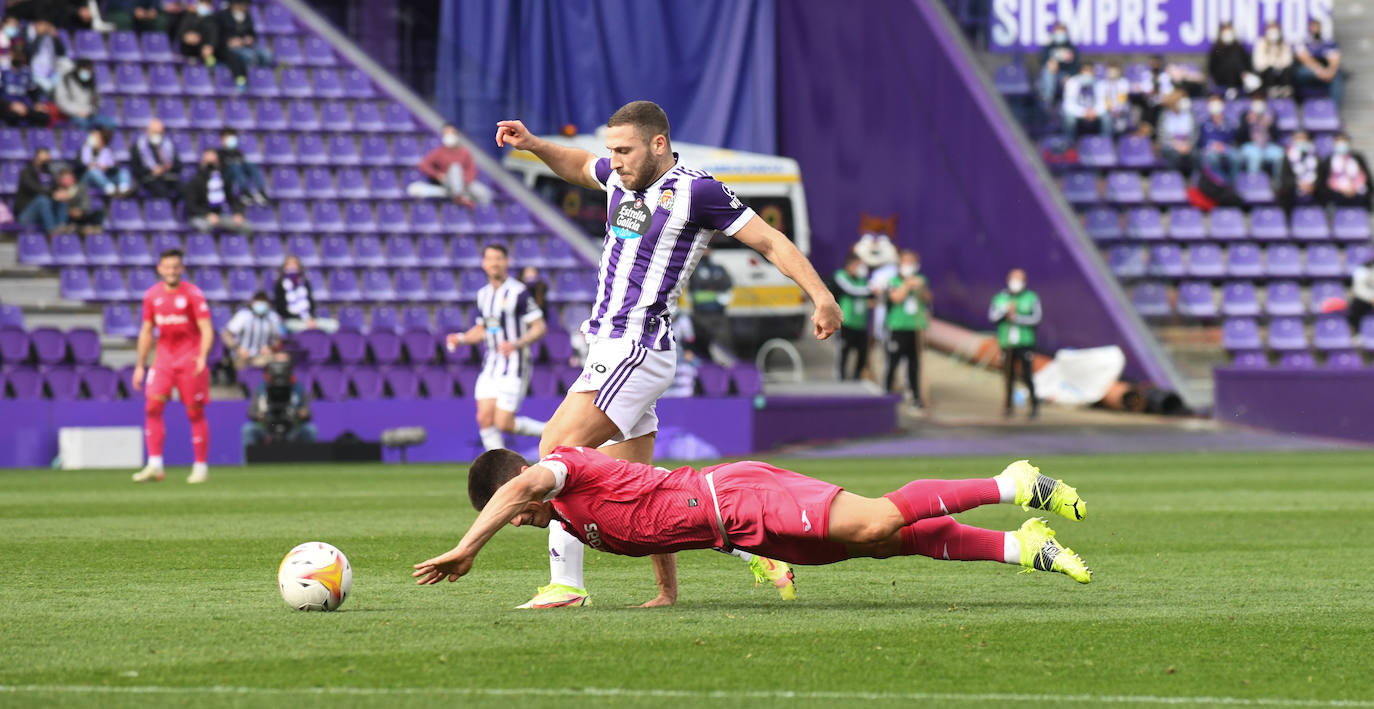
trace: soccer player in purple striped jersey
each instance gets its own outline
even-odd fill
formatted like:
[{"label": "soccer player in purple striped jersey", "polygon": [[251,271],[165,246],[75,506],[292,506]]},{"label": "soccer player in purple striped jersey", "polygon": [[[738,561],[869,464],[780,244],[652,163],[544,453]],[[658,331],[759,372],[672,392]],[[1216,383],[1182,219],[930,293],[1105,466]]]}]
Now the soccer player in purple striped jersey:
[{"label": "soccer player in purple striped jersey", "polygon": [[489,244],[483,248],[482,267],[489,281],[477,293],[478,320],[468,331],[446,335],[446,346],[451,350],[462,344],[485,343],[483,367],[474,387],[477,406],[476,417],[483,446],[487,450],[504,448],[504,433],[541,437],[546,423],[516,414],[527,390],[532,362],[528,347],[546,335],[545,317],[522,282],[509,276],[509,262],[506,248],[498,244]]},{"label": "soccer player in purple striped jersey", "polygon": [[[654,404],[675,377],[676,355],[671,323],[678,299],[708,243],[717,232],[736,239],[758,251],[805,291],[816,307],[812,318],[816,338],[827,339],[842,323],[839,306],[815,270],[793,243],[743,204],[730,189],[706,173],[680,163],[671,148],[669,119],[657,104],[635,100],[616,111],[607,122],[606,143],[610,158],[541,140],[516,119],[498,122],[496,145],[530,151],[565,181],[587,188],[604,190],[608,196],[607,230],[599,266],[597,294],[590,315],[581,328],[588,341],[588,353],[582,373],[546,427],[540,446],[541,456],[560,446],[598,447],[612,458],[650,464],[658,425]],[[582,545],[559,524],[550,525],[551,582],[526,607],[558,607],[584,604],[588,598],[582,578]],[[735,554],[749,561],[757,579],[771,581],[787,599],[795,596],[791,573],[786,565],[742,552]],[[676,564],[672,554],[652,556],[659,594],[644,606],[672,605],[677,599]]]}]

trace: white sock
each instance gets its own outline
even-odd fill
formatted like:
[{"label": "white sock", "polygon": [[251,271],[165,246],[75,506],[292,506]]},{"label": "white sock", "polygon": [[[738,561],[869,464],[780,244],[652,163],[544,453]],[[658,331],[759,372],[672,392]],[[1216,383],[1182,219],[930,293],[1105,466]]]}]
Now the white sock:
[{"label": "white sock", "polygon": [[479,430],[480,437],[485,450],[492,450],[504,448],[504,439],[500,430],[495,427],[487,427]]},{"label": "white sock", "polygon": [[728,553],[741,559],[746,562],[752,561],[754,554],[737,549],[732,549]]},{"label": "white sock", "polygon": [[514,427],[512,432],[518,435],[527,436],[542,436],[546,423],[528,417],[518,416],[514,419]]},{"label": "white sock", "polygon": [[561,584],[581,589],[585,588],[583,576],[583,559],[585,547],[577,538],[567,532],[562,523],[554,521],[549,526],[549,552],[551,576],[551,583]]},{"label": "white sock", "polygon": [[163,457],[159,455],[148,457],[148,467],[160,469],[164,468]]},{"label": "white sock", "polygon": [[1015,500],[1017,489],[1016,482],[1009,476],[998,474],[993,478],[997,483],[1002,504],[1013,504]]},{"label": "white sock", "polygon": [[1004,538],[1004,563],[1018,565],[1021,563],[1020,554],[1020,546],[1018,541],[1012,533],[1005,533]]}]

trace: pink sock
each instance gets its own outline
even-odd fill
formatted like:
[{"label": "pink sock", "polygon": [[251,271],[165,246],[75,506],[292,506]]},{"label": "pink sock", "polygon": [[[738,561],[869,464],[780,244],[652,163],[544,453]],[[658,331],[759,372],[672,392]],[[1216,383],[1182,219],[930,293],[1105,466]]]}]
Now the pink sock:
[{"label": "pink sock", "polygon": [[956,513],[986,504],[998,504],[1001,498],[997,482],[991,478],[957,480],[916,480],[884,496],[896,505],[907,525],[921,519]]},{"label": "pink sock", "polygon": [[919,555],[937,559],[964,561],[1005,561],[1004,542],[1006,533],[961,524],[949,517],[933,517],[910,524],[901,529],[901,554],[906,555]]},{"label": "pink sock", "polygon": [[148,456],[162,456],[165,437],[165,427],[163,419],[163,410],[166,402],[150,398],[145,405],[145,439]]}]

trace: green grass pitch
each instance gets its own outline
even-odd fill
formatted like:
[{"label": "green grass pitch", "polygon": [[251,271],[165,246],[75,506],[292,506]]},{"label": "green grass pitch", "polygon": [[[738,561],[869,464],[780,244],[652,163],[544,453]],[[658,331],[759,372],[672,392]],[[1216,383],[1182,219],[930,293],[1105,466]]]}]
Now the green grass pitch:
[{"label": "green grass pitch", "polygon": [[[907,558],[798,569],[799,602],[783,603],[770,588],[755,589],[744,563],[707,550],[680,554],[681,600],[673,609],[642,610],[628,607],[654,596],[650,562],[588,551],[586,569],[594,607],[540,612],[512,610],[547,579],[543,530],[507,529],[481,554],[471,577],[421,589],[409,579],[410,564],[451,548],[472,518],[461,466],[304,466],[213,470],[209,485],[188,487],[177,469],[161,485],[135,486],[125,473],[26,471],[0,472],[0,706],[777,706],[1216,706],[1374,706],[1374,454],[1324,454],[1055,456],[1031,461],[1078,487],[1091,507],[1087,522],[1051,518],[1061,540],[1082,554],[1096,574],[1086,587],[1058,574],[1026,574],[1004,565]],[[355,573],[352,594],[340,612],[311,614],[287,610],[275,589],[276,564],[291,546],[311,539],[334,543],[349,556]],[[868,494],[880,494],[916,477],[971,477],[995,474],[1008,460],[966,459],[773,461]],[[1011,530],[1029,514],[1001,505],[960,515],[968,523]]]}]

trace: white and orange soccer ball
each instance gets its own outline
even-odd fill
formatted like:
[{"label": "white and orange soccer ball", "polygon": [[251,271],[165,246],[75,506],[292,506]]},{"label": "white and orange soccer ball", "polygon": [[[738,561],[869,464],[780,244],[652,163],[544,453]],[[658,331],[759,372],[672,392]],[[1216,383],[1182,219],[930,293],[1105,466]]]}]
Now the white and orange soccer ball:
[{"label": "white and orange soccer ball", "polygon": [[334,546],[321,542],[307,542],[294,547],[285,557],[279,566],[278,581],[282,598],[289,607],[303,611],[332,611],[338,609],[346,599],[351,588],[352,574],[351,567],[345,555]]}]

